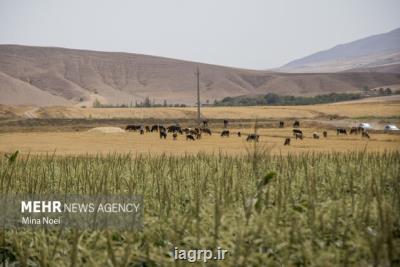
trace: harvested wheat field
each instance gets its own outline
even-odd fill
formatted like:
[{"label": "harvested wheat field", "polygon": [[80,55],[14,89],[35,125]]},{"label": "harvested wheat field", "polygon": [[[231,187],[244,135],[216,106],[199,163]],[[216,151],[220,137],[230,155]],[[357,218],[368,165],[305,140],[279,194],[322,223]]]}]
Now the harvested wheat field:
[{"label": "harvested wheat field", "polygon": [[[201,111],[204,118],[215,119],[271,119],[294,118],[314,118],[336,116],[352,118],[357,117],[391,117],[400,115],[400,102],[397,95],[385,99],[375,98],[374,102],[365,102],[365,100],[328,104],[297,106],[267,106],[245,107],[203,107]],[[195,119],[197,110],[193,107],[183,107],[137,108],[90,108],[68,107],[42,107],[38,108],[27,106],[21,106],[17,107],[0,105],[0,117],[4,117],[47,118],[95,119],[96,118],[108,119],[119,118],[142,119]]]},{"label": "harvested wheat field", "polygon": [[[246,142],[247,134],[253,130],[249,129],[231,129],[231,137],[220,137],[219,131],[210,136],[204,134],[200,140],[190,141],[185,141],[185,135],[179,135],[176,141],[172,140],[172,135],[169,134],[166,140],[160,139],[158,133],[147,133],[143,135],[131,132],[96,131],[82,132],[61,132],[53,133],[49,132],[29,133],[10,133],[0,134],[0,152],[11,152],[19,149],[22,153],[54,153],[58,155],[81,154],[131,153],[172,154],[178,155],[189,154],[195,154],[199,152],[213,153],[244,154],[252,149],[253,142]],[[264,149],[274,154],[298,153],[307,152],[358,151],[366,149],[368,151],[400,150],[400,134],[385,134],[381,133],[371,134],[371,139],[364,139],[359,135],[337,136],[335,131],[328,131],[328,138],[323,138],[320,129],[302,129],[306,137],[302,140],[297,140],[291,136],[291,128],[283,129],[259,129],[260,141],[256,144],[260,149]],[[283,146],[286,137],[291,137],[291,146]],[[311,133],[319,131],[320,139],[313,139]],[[241,131],[241,138],[236,135],[236,131]]]}]

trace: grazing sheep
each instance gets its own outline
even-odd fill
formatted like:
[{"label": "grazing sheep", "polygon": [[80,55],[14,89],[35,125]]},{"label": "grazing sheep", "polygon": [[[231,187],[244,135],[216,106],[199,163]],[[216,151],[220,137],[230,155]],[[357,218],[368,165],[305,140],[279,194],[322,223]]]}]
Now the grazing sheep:
[{"label": "grazing sheep", "polygon": [[319,137],[318,133],[314,132],[313,135],[313,139],[319,139]]},{"label": "grazing sheep", "polygon": [[295,128],[299,128],[300,127],[300,123],[297,119],[295,122],[294,120],[293,127]]},{"label": "grazing sheep", "polygon": [[323,131],[323,134],[324,138],[327,138],[327,131]]},{"label": "grazing sheep", "polygon": [[177,132],[174,132],[172,136],[173,136],[173,140],[177,140],[177,136],[178,136]]}]

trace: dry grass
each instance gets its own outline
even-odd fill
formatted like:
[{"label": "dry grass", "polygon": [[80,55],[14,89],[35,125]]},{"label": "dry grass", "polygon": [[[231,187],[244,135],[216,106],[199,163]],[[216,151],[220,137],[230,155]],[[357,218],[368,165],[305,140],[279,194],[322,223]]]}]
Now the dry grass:
[{"label": "dry grass", "polygon": [[[202,115],[207,118],[214,119],[272,119],[295,118],[308,118],[327,117],[336,115],[347,117],[357,117],[364,116],[385,117],[398,116],[400,113],[400,101],[386,102],[382,102],[371,103],[367,102],[343,103],[318,105],[296,106],[287,106],[233,107],[206,107],[202,108]],[[196,116],[196,108],[186,107],[188,108],[88,108],[66,107],[45,107],[37,109],[30,107],[16,107],[0,106],[0,113],[3,117],[10,114],[17,116],[22,116],[29,111],[39,118],[121,118],[144,119],[154,118],[161,119],[194,119]]]},{"label": "dry grass", "polygon": [[[123,153],[151,153],[159,154],[163,153],[180,155],[185,153],[194,154],[200,152],[213,153],[242,154],[246,153],[247,149],[251,144],[245,141],[247,135],[243,134],[241,138],[233,135],[228,138],[221,138],[218,133],[208,136],[203,135],[202,140],[186,141],[184,136],[179,136],[177,141],[172,140],[172,135],[168,136],[167,140],[160,140],[158,133],[149,133],[142,135],[135,133],[109,133],[87,132],[61,132],[55,133],[41,132],[39,133],[10,133],[0,134],[0,152],[9,152],[19,150],[24,153],[55,153],[59,155],[72,154],[90,154],[116,152]],[[283,146],[284,138],[291,136],[291,128],[283,129],[259,129],[260,139],[260,144],[270,149],[273,154],[286,153],[298,153],[311,151],[320,152],[343,151],[357,151],[362,150],[366,147],[367,151],[400,150],[400,135],[388,134],[372,134],[370,140],[365,140],[359,136],[336,136],[335,131],[328,131],[328,139],[323,139],[321,132],[317,129],[303,129],[306,137],[304,140],[296,140],[292,138],[290,146]],[[320,132],[322,138],[316,141],[310,137],[314,131]],[[252,129],[232,129],[233,133],[239,130],[243,133],[251,133]]]}]

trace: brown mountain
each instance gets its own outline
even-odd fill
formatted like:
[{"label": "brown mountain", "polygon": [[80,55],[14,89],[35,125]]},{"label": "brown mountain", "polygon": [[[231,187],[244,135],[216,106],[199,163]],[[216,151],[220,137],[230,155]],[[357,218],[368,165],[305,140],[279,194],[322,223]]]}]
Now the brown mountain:
[{"label": "brown mountain", "polygon": [[371,68],[383,66],[388,66],[389,69],[393,65],[400,64],[400,28],[398,28],[389,32],[370,36],[348,43],[338,45],[330,49],[318,52],[308,56],[290,62],[278,69],[279,71],[286,72],[295,72],[299,73],[310,72],[334,72],[343,71],[351,69],[355,69],[360,70],[364,68]]},{"label": "brown mountain", "polygon": [[0,104],[26,104],[43,106],[48,105],[90,105],[96,99],[103,103],[118,104],[128,104],[142,101],[147,96],[159,103],[165,100],[169,103],[176,103],[195,104],[196,82],[194,72],[198,66],[201,73],[201,88],[202,102],[211,101],[229,96],[264,94],[270,92],[289,95],[313,95],[334,92],[349,92],[360,91],[363,86],[374,87],[400,84],[400,74],[371,71],[366,72],[319,73],[295,74],[239,69],[137,54],[89,51],[47,47],[34,47],[14,45],[0,45]]}]

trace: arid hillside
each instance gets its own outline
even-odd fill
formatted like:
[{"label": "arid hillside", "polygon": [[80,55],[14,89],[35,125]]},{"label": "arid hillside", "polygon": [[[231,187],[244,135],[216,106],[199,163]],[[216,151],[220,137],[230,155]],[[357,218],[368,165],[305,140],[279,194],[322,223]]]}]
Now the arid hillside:
[{"label": "arid hillside", "polygon": [[385,66],[387,70],[394,71],[398,70],[398,65],[393,68],[393,65],[400,64],[400,28],[396,29],[386,33],[374,35],[348,43],[338,45],[330,49],[318,52],[313,54],[290,62],[280,68],[279,71],[286,72],[306,73],[321,72],[336,72],[354,69],[372,68],[376,67]]},{"label": "arid hillside", "polygon": [[35,47],[12,45],[0,45],[0,104],[13,105],[34,105],[41,106],[64,105],[70,106],[77,105],[91,106],[96,99],[103,103],[114,104],[129,104],[143,101],[146,96],[157,103],[161,103],[165,100],[169,103],[183,103],[191,105],[195,103],[196,81],[194,73],[198,66],[201,73],[201,88],[202,102],[210,102],[228,96],[263,94],[271,92],[289,95],[313,95],[334,92],[350,92],[359,91],[365,86],[372,88],[382,86],[400,84],[400,73],[364,72],[291,74],[266,71],[249,70],[232,68],[137,54],[102,52],[45,47]]}]

